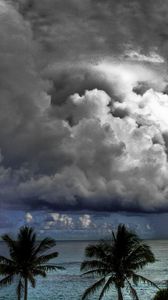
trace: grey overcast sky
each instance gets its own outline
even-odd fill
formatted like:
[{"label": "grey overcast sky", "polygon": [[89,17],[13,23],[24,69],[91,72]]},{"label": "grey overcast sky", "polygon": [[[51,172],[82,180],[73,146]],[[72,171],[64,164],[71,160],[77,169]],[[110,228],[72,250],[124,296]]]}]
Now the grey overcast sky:
[{"label": "grey overcast sky", "polygon": [[51,231],[54,235],[78,238],[82,233],[84,238],[106,234],[120,222],[124,222],[138,231],[144,237],[168,237],[165,229],[167,225],[168,199],[168,75],[167,67],[168,57],[168,0],[53,0],[0,0],[0,181],[0,232],[12,230],[14,222],[18,226],[27,223],[37,227],[43,235]]}]

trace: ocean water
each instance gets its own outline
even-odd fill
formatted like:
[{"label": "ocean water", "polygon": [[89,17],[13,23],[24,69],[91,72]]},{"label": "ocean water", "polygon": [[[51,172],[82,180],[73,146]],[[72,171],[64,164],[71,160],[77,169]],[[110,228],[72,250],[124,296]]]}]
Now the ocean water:
[{"label": "ocean water", "polygon": [[[60,254],[58,258],[54,262],[63,266],[67,269],[54,272],[48,274],[47,278],[37,278],[37,285],[35,289],[30,287],[28,299],[31,300],[77,300],[81,299],[81,295],[88,286],[94,283],[95,279],[91,278],[84,278],[80,276],[80,263],[84,257],[84,250],[88,243],[92,243],[94,242],[80,241],[62,241],[57,243],[56,249]],[[150,264],[140,273],[156,283],[161,287],[165,287],[168,279],[168,241],[146,241],[151,247],[156,257],[157,261],[153,264]],[[145,284],[141,284],[137,288],[136,287],[140,300],[151,300],[156,292],[156,289]],[[15,295],[15,284],[8,287],[0,288],[0,300],[13,300],[17,299]],[[117,299],[116,293],[113,289],[103,298],[106,300],[113,300]],[[6,254],[6,249],[3,243],[0,241],[0,254]],[[128,291],[124,290],[124,300],[130,300],[131,298]],[[89,299],[94,300],[99,298],[95,295]]]}]

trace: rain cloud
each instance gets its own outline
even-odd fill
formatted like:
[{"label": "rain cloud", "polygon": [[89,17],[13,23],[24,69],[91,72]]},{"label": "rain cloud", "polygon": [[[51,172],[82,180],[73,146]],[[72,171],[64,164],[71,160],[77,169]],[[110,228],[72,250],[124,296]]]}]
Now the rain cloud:
[{"label": "rain cloud", "polygon": [[[14,4],[11,0],[6,2],[0,0],[0,66],[1,70],[0,81],[0,147],[1,151],[0,162],[0,190],[1,208],[8,209],[68,211],[99,211],[160,212],[168,210],[168,187],[167,183],[168,173],[168,137],[167,50],[166,21],[164,17],[167,11],[166,0],[162,6],[151,1],[100,1],[64,1],[64,7],[61,1],[18,1]],[[71,226],[71,219],[53,213],[51,222],[67,222]],[[84,213],[79,220],[81,226],[86,227],[93,223],[88,214]],[[31,215],[27,214],[25,218],[28,222],[32,221]]]}]

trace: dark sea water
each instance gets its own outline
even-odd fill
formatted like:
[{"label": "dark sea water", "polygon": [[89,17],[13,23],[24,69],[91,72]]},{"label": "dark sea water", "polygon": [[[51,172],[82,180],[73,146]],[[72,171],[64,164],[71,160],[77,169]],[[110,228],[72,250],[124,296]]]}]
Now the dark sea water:
[{"label": "dark sea water", "polygon": [[[58,271],[53,273],[49,273],[47,278],[37,278],[37,285],[35,289],[29,288],[29,300],[79,300],[84,290],[96,280],[93,279],[81,278],[80,273],[80,263],[84,256],[84,249],[89,243],[85,241],[62,241],[57,243],[57,250],[60,254],[55,262],[65,267],[66,269],[62,271]],[[151,247],[157,259],[156,263],[148,265],[143,271],[142,274],[156,283],[161,287],[166,286],[166,280],[168,280],[168,241],[146,241]],[[140,300],[151,300],[156,291],[154,288],[144,284],[140,284],[137,288],[138,295]],[[13,284],[12,286],[3,288],[0,289],[0,300],[13,300],[17,299],[15,295],[15,287]],[[104,298],[106,300],[113,300],[117,299],[115,290],[111,290]],[[0,242],[0,254],[6,254],[6,250],[3,243]],[[127,300],[131,299],[128,291],[124,290],[124,299]],[[95,296],[91,296],[91,300],[95,300],[99,298]]]}]

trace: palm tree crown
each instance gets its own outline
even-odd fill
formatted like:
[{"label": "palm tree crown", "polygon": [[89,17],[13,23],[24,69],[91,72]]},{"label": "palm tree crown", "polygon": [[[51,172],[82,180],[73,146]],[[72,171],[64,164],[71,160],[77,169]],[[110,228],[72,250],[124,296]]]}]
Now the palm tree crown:
[{"label": "palm tree crown", "polygon": [[137,300],[139,299],[136,291],[132,284],[137,285],[140,280],[151,284],[157,287],[154,283],[149,280],[141,275],[137,275],[136,271],[143,268],[147,263],[153,263],[155,260],[154,256],[148,245],[142,242],[136,234],[129,230],[123,225],[119,225],[116,234],[112,231],[112,240],[101,241],[95,245],[89,245],[85,250],[85,256],[90,259],[82,262],[81,266],[81,270],[86,272],[81,275],[93,275],[100,278],[94,284],[85,291],[82,297],[82,300],[86,299],[98,290],[101,289],[101,291],[98,299],[101,300],[110,287],[113,285],[115,286],[118,296],[118,300],[123,300],[122,288],[127,286],[133,299]]},{"label": "palm tree crown", "polygon": [[55,240],[51,238],[45,238],[39,242],[37,241],[36,234],[32,227],[25,226],[20,229],[16,239],[14,239],[10,236],[6,234],[2,236],[2,239],[6,244],[9,250],[9,257],[0,256],[0,274],[5,277],[0,280],[0,286],[10,285],[17,277],[18,282],[17,287],[17,291],[18,299],[21,299],[22,292],[24,292],[24,300],[27,300],[28,288],[28,282],[30,282],[31,286],[35,288],[36,282],[35,277],[39,275],[39,276],[46,277],[47,271],[54,270],[61,267],[53,264],[47,264],[48,261],[58,256],[58,252],[54,252],[45,254],[45,252],[53,248],[56,244]]},{"label": "palm tree crown", "polygon": [[162,289],[157,292],[153,299],[154,300],[167,300],[168,298],[168,288],[164,288],[166,289]]}]

